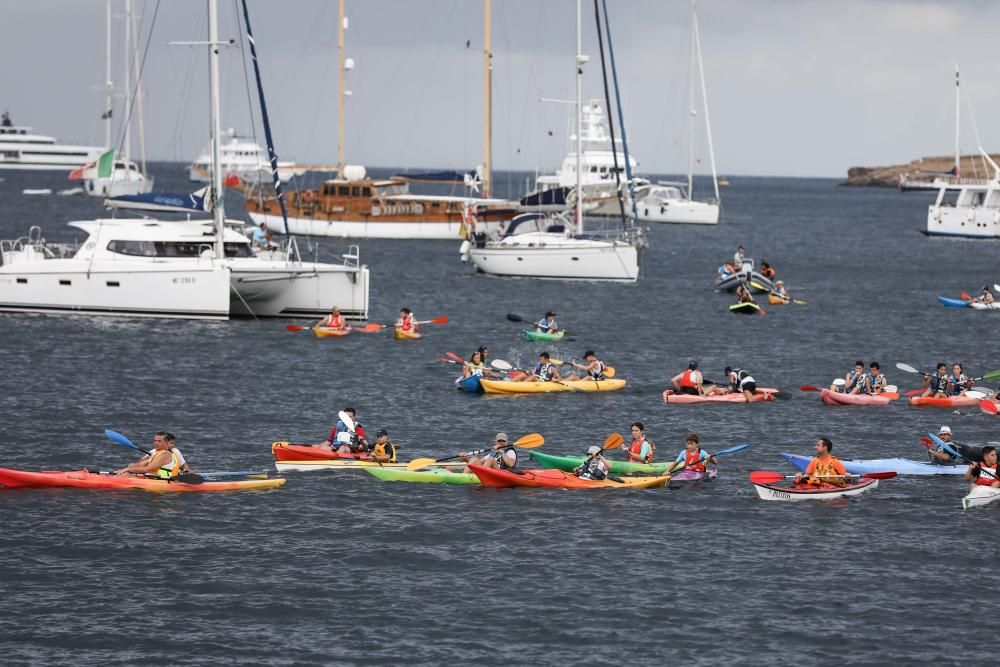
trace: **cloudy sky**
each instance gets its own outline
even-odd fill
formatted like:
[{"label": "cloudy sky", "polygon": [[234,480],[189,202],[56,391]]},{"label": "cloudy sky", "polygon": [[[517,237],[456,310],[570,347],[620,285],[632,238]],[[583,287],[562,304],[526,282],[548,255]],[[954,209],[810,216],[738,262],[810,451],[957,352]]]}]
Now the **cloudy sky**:
[{"label": "cloudy sky", "polygon": [[[968,0],[700,0],[698,10],[716,157],[722,174],[843,176],[849,166],[904,162],[923,155],[951,154],[954,138],[954,66],[960,62],[967,103],[963,101],[963,151],[974,151],[973,112],[984,148],[1000,149],[1000,56],[995,55],[995,27],[1000,24],[1000,2]],[[348,54],[357,64],[349,76],[347,162],[372,166],[466,168],[481,161],[483,6],[479,0],[348,0]],[[68,141],[103,144],[104,0],[36,0],[6,3],[0,33],[0,108],[9,109],[15,122]],[[493,0],[495,169],[553,170],[568,148],[570,108],[538,99],[572,97],[575,0]],[[249,0],[280,157],[314,165],[336,162],[336,0]],[[686,0],[608,0],[631,149],[647,174],[684,171],[687,148],[686,122],[690,3]],[[152,30],[144,74],[146,145],[152,158],[189,162],[207,141],[207,69],[204,49],[166,45],[170,42],[206,38],[206,3],[202,0],[137,1],[144,43]],[[252,131],[240,51],[229,48],[224,61],[223,126]],[[602,94],[592,0],[584,0],[584,52],[593,56],[585,74],[584,95]],[[232,0],[220,0],[222,37],[239,38]],[[701,115],[696,126],[696,155],[708,165]],[[115,45],[113,78],[121,83],[123,56]],[[114,18],[115,42],[122,42],[123,19]],[[121,13],[125,0],[114,0],[116,13]]]}]

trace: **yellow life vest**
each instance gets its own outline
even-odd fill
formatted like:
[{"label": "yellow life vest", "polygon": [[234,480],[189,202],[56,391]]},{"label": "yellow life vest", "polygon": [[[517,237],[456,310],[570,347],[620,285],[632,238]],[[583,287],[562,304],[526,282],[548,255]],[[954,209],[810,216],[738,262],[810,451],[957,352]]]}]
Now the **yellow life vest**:
[{"label": "yellow life vest", "polygon": [[[151,474],[162,479],[170,479],[175,477],[179,474],[181,465],[180,460],[176,453],[172,450],[166,450],[170,454],[171,460],[169,464],[160,467]],[[151,461],[160,453],[155,451],[150,454],[149,459]]]},{"label": "yellow life vest", "polygon": [[389,462],[396,463],[396,446],[390,443],[380,444],[376,442],[372,448],[372,454],[376,459],[387,456],[389,457]]}]

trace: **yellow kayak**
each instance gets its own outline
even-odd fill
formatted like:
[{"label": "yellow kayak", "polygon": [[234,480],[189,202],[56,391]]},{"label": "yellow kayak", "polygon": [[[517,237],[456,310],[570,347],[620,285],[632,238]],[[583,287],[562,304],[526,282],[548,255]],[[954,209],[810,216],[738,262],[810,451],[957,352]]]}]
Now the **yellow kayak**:
[{"label": "yellow kayak", "polygon": [[787,305],[788,301],[774,294],[769,294],[768,299],[768,303],[771,305]]},{"label": "yellow kayak", "polygon": [[597,392],[621,390],[626,384],[626,380],[614,378],[601,380],[585,380],[534,382],[518,382],[481,379],[480,383],[486,394],[529,394],[576,391]]},{"label": "yellow kayak", "polygon": [[342,329],[336,329],[324,327],[314,327],[312,330],[316,337],[339,337],[348,335],[351,331],[351,327],[346,327]]},{"label": "yellow kayak", "polygon": [[394,339],[399,340],[414,340],[422,338],[422,336],[420,333],[413,331],[405,331],[397,327],[394,331]]}]

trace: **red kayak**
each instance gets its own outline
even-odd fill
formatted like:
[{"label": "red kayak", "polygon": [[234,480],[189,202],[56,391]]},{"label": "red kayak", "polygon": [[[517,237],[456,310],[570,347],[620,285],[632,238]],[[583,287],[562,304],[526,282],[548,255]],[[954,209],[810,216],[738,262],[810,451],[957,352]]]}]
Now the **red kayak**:
[{"label": "red kayak", "polygon": [[946,408],[969,407],[978,407],[983,397],[974,398],[963,396],[935,397],[926,397],[918,396],[909,398],[909,404],[914,407],[929,407]]},{"label": "red kayak", "polygon": [[284,441],[272,442],[272,452],[276,461],[330,460],[346,459],[351,460],[373,460],[370,454],[365,453],[351,454],[340,454],[322,449],[318,446],[290,444]]},{"label": "red kayak", "polygon": [[821,391],[820,398],[823,403],[830,405],[888,405],[892,401],[887,397],[879,395],[861,394],[850,394],[831,391],[826,389]]},{"label": "red kayak", "polygon": [[[747,403],[746,398],[742,392],[710,396],[672,393],[670,389],[663,392],[663,403],[686,404],[715,403]],[[768,401],[775,400],[774,393],[778,391],[777,389],[759,389],[753,394],[751,402]]]},{"label": "red kayak", "polygon": [[500,488],[515,487],[537,487],[571,489],[626,488],[645,488],[662,487],[670,480],[670,476],[632,477],[624,477],[619,481],[609,480],[594,480],[582,479],[570,473],[552,469],[536,470],[525,470],[517,472],[496,469],[470,464],[469,469],[479,478],[483,486]]},{"label": "red kayak", "polygon": [[112,490],[138,489],[156,492],[215,492],[268,489],[280,487],[286,480],[282,478],[266,479],[253,479],[230,481],[214,481],[208,480],[200,484],[192,484],[175,481],[130,475],[120,475],[93,473],[86,470],[63,472],[48,471],[42,472],[24,471],[0,468],[0,486],[8,488],[59,487]]}]

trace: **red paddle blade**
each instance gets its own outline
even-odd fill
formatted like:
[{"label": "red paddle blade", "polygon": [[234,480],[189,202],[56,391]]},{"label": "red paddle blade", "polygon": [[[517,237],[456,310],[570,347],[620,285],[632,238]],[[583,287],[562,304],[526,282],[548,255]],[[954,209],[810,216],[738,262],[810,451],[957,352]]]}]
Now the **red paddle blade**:
[{"label": "red paddle blade", "polygon": [[995,415],[1000,413],[1000,409],[994,401],[989,399],[983,399],[979,404],[980,407],[984,412]]},{"label": "red paddle blade", "polygon": [[296,325],[286,325],[285,330],[292,332],[296,332],[305,330],[309,327],[307,327]]},{"label": "red paddle blade", "polygon": [[962,292],[961,294],[961,298],[968,301],[969,300],[971,300],[971,298],[969,294],[965,292]]},{"label": "red paddle blade", "polygon": [[779,473],[768,471],[755,471],[750,473],[750,481],[755,483],[764,484],[772,484],[785,479],[785,476]]},{"label": "red paddle blade", "polygon": [[860,476],[864,478],[883,480],[888,479],[895,478],[898,474],[894,471],[890,471],[886,472],[881,472],[867,473]]},{"label": "red paddle blade", "polygon": [[443,317],[438,317],[431,320],[429,322],[433,324],[444,324],[449,322],[449,318],[446,316],[441,316]]},{"label": "red paddle blade", "polygon": [[369,333],[379,331],[386,327],[384,325],[376,323],[371,323],[355,330],[360,332]]},{"label": "red paddle blade", "polygon": [[451,352],[445,352],[446,356],[456,361],[464,363],[465,361],[463,358]]},{"label": "red paddle blade", "polygon": [[877,395],[887,398],[890,400],[896,400],[901,396],[895,392],[883,392]]},{"label": "red paddle blade", "polygon": [[760,315],[765,315],[766,313],[766,312],[763,308],[759,308],[758,311]]},{"label": "red paddle blade", "polygon": [[911,390],[904,393],[904,396],[910,397],[911,396],[915,396],[921,394],[926,390],[923,389],[918,389],[914,390]]},{"label": "red paddle blade", "polygon": [[926,437],[921,437],[920,439],[920,443],[926,447],[929,448],[933,447],[934,445],[933,441]]},{"label": "red paddle blade", "polygon": [[814,386],[808,385],[800,386],[800,391],[807,392],[821,392],[822,388]]}]

